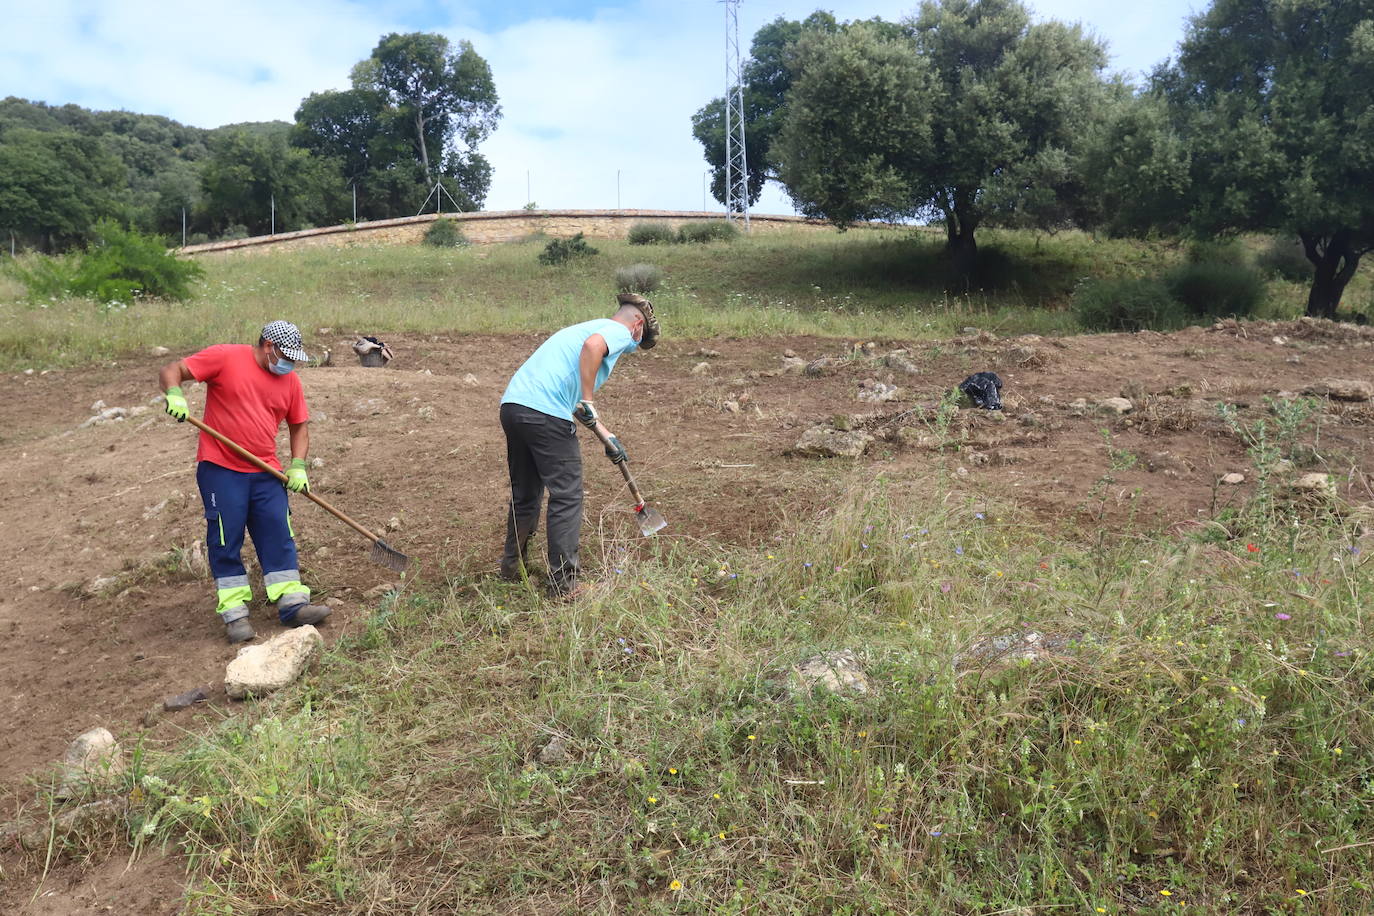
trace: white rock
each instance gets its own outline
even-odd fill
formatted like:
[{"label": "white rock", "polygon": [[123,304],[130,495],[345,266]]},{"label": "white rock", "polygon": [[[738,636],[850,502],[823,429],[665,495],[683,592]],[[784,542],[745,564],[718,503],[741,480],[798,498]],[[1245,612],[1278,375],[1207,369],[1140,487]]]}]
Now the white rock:
[{"label": "white rock", "polygon": [[1245,477],[1242,473],[1232,472],[1224,475],[1220,478],[1221,483],[1228,485],[1238,485],[1244,483]]},{"label": "white rock", "polygon": [[324,459],[320,457],[315,457],[310,460],[310,466],[312,469],[316,469],[324,467],[326,463]]},{"label": "white rock", "polygon": [[98,400],[90,406],[90,412],[93,414],[98,414],[105,410],[107,406],[106,402],[103,400]]},{"label": "white rock", "polygon": [[239,650],[238,656],[227,666],[225,677],[225,687],[229,698],[242,699],[251,696],[263,696],[289,685],[299,678],[311,661],[322,650],[323,640],[315,626],[307,624],[281,633],[264,643],[245,647]]},{"label": "white rock", "polygon": [[119,744],[111,733],[103,727],[96,727],[78,736],[67,749],[62,763],[63,779],[58,794],[58,798],[66,798],[80,793],[81,789],[92,780],[107,774],[118,772],[122,769]]},{"label": "white rock", "polygon": [[149,407],[142,405],[136,405],[128,409],[128,417],[135,417],[142,416],[149,413]]},{"label": "white rock", "polygon": [[727,400],[722,403],[721,408],[723,412],[735,414],[740,413],[741,409],[740,404],[733,400]]},{"label": "white rock", "polygon": [[1273,343],[1278,346],[1283,346],[1287,344],[1289,340],[1284,336],[1280,335],[1272,338]]},{"label": "white rock", "polygon": [[811,457],[845,457],[856,458],[862,455],[873,440],[873,436],[863,431],[844,431],[825,426],[817,426],[806,430],[792,449],[795,454]]},{"label": "white rock", "polygon": [[1292,482],[1291,486],[1295,491],[1310,493],[1321,496],[1334,496],[1338,493],[1335,482],[1329,474],[1313,472],[1301,475]]},{"label": "white rock", "polygon": [[801,374],[806,369],[806,362],[803,360],[794,356],[788,356],[783,358],[783,371],[790,374]]},{"label": "white rock", "polygon": [[112,588],[118,581],[117,577],[111,576],[97,577],[90,581],[87,586],[87,591],[92,594],[98,594]]},{"label": "white rock", "polygon": [[387,522],[385,527],[387,531],[397,531],[401,526],[401,520],[396,516],[392,516]]},{"label": "white rock", "polygon": [[793,349],[789,348],[784,350],[782,356],[786,359],[793,359],[797,358],[797,353]]},{"label": "white rock", "polygon": [[431,406],[423,406],[417,411],[418,415],[421,419],[431,420],[435,419],[436,415],[435,409]]},{"label": "white rock", "polygon": [[696,364],[691,370],[691,374],[696,375],[700,375],[709,374],[710,370],[710,364],[704,361]]},{"label": "white rock", "polygon": [[367,599],[376,599],[381,598],[397,590],[397,585],[393,583],[384,583],[373,587],[364,592],[363,597]]},{"label": "white rock", "polygon": [[1123,415],[1130,412],[1134,409],[1134,405],[1129,399],[1122,397],[1113,397],[1100,400],[1097,405],[1099,409],[1105,412],[1111,412],[1119,415]]},{"label": "white rock", "polygon": [[802,662],[792,671],[794,687],[807,691],[819,686],[835,694],[851,693],[865,695],[874,691],[853,650],[845,650],[821,653]]},{"label": "white rock", "polygon": [[171,352],[169,348],[162,346],[155,346],[150,349],[150,353],[155,356],[166,356]]},{"label": "white rock", "polygon": [[479,385],[480,383],[477,377],[471,373],[466,373],[462,379],[462,383],[470,387]]}]

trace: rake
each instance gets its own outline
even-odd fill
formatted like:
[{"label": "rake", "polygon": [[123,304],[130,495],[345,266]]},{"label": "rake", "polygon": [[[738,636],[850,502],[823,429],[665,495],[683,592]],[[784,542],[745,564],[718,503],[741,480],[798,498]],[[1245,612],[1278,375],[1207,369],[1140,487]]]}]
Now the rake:
[{"label": "rake", "polygon": [[[303,495],[348,525],[372,542],[371,560],[396,572],[405,572],[410,560],[408,556],[391,547],[381,538],[353,519],[307,489]],[[219,432],[192,416],[188,416],[187,421],[200,430],[213,437],[228,447],[238,455],[262,470],[271,474],[284,483],[287,478],[282,472],[272,467]]]}]

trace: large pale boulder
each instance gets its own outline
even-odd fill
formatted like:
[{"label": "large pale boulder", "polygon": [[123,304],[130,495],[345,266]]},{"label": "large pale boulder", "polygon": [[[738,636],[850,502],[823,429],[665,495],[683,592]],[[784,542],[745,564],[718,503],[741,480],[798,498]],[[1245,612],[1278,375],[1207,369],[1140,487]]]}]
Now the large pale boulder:
[{"label": "large pale boulder", "polygon": [[67,750],[62,763],[63,779],[57,794],[57,798],[67,798],[80,794],[84,787],[95,779],[119,771],[122,767],[119,745],[112,733],[102,727],[95,727],[75,738]]},{"label": "large pale boulder", "polygon": [[847,457],[856,458],[862,455],[873,440],[873,436],[861,430],[840,430],[825,426],[816,426],[805,431],[793,448],[795,454],[810,457]]},{"label": "large pale boulder", "polygon": [[1324,378],[1316,383],[1304,389],[1304,393],[1328,397],[1332,399],[1339,400],[1362,402],[1374,399],[1374,385],[1367,381],[1359,380],[1332,378]]},{"label": "large pale boulder", "polygon": [[243,647],[227,667],[225,679],[226,692],[231,699],[243,699],[249,696],[263,696],[289,685],[299,678],[323,647],[322,637],[313,625],[307,625],[284,632],[261,644]]}]

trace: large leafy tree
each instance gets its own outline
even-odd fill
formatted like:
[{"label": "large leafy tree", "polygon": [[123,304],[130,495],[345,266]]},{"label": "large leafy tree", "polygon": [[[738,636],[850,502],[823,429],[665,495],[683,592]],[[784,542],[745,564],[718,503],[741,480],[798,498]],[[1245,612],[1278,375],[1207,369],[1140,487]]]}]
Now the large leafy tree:
[{"label": "large leafy tree", "polygon": [[[819,47],[794,63],[794,84],[788,95],[784,125],[775,152],[780,174],[802,211],[843,223],[853,218],[904,216],[938,219],[945,226],[956,273],[967,276],[976,254],[976,230],[984,225],[1062,226],[1072,220],[1072,199],[1080,192],[1079,147],[1108,92],[1101,75],[1106,60],[1104,47],[1077,27],[1053,21],[1032,24],[1027,8],[1017,0],[927,0],[909,23],[907,75],[892,85],[907,93],[912,80],[929,78],[934,84],[920,105],[913,99],[890,116],[924,124],[901,129],[929,133],[929,143],[917,149],[897,149],[892,142],[893,124],[874,124],[840,92],[820,81],[805,79],[806,68],[844,66],[858,74],[871,67],[898,68],[889,50],[862,36]],[[863,171],[846,170],[831,180],[819,170],[825,159],[809,153],[823,143],[869,165]],[[804,110],[823,131],[790,124],[792,112]],[[893,90],[887,85],[874,87],[882,94]]]},{"label": "large leafy tree", "polygon": [[490,185],[491,166],[477,149],[495,127],[501,113],[489,66],[466,40],[453,49],[446,37],[428,33],[384,35],[369,57],[352,68],[352,90],[311,94],[297,112],[292,144],[338,161],[347,181],[357,186],[360,206],[373,216],[393,216],[415,211],[425,199],[436,178],[446,179],[445,188],[465,210],[479,208]]},{"label": "large leafy tree", "polygon": [[1187,133],[1191,151],[1189,204],[1184,220],[1197,233],[1264,229],[1298,236],[1315,271],[1306,309],[1309,315],[1334,318],[1341,298],[1363,255],[1374,249],[1374,0],[1215,0],[1209,9],[1191,19],[1176,62],[1156,72],[1156,89],[1173,104],[1177,128]]},{"label": "large leafy tree", "polygon": [[341,208],[343,192],[335,162],[287,145],[287,125],[271,133],[246,129],[220,129],[211,135],[210,152],[202,173],[202,220],[217,234],[232,225],[241,225],[253,234],[267,234],[274,222],[278,231],[298,229],[324,221]]},{"label": "large leafy tree", "polygon": [[84,242],[97,221],[120,212],[114,191],[123,181],[124,171],[120,161],[103,148],[97,139],[66,130],[44,131],[26,127],[13,127],[0,134],[0,231],[26,245],[53,251]]}]

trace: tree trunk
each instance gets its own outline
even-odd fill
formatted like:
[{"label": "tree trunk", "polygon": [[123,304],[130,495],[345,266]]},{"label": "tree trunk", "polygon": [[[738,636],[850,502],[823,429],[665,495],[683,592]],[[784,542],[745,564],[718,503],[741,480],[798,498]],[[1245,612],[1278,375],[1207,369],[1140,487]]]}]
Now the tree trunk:
[{"label": "tree trunk", "polygon": [[1334,320],[1345,288],[1357,269],[1361,254],[1350,246],[1350,234],[1346,231],[1339,231],[1327,239],[1310,233],[1300,233],[1305,253],[1314,266],[1314,276],[1308,299],[1306,312],[1308,316]]},{"label": "tree trunk", "polygon": [[947,238],[947,248],[950,258],[953,281],[967,292],[971,284],[977,253],[975,234],[978,222],[971,213],[972,205],[971,196],[956,190],[950,194],[945,215]]},{"label": "tree trunk", "polygon": [[424,131],[424,118],[421,110],[417,106],[415,118],[417,133],[417,142],[419,149],[422,167],[427,178],[430,176],[430,170],[428,154]]}]

